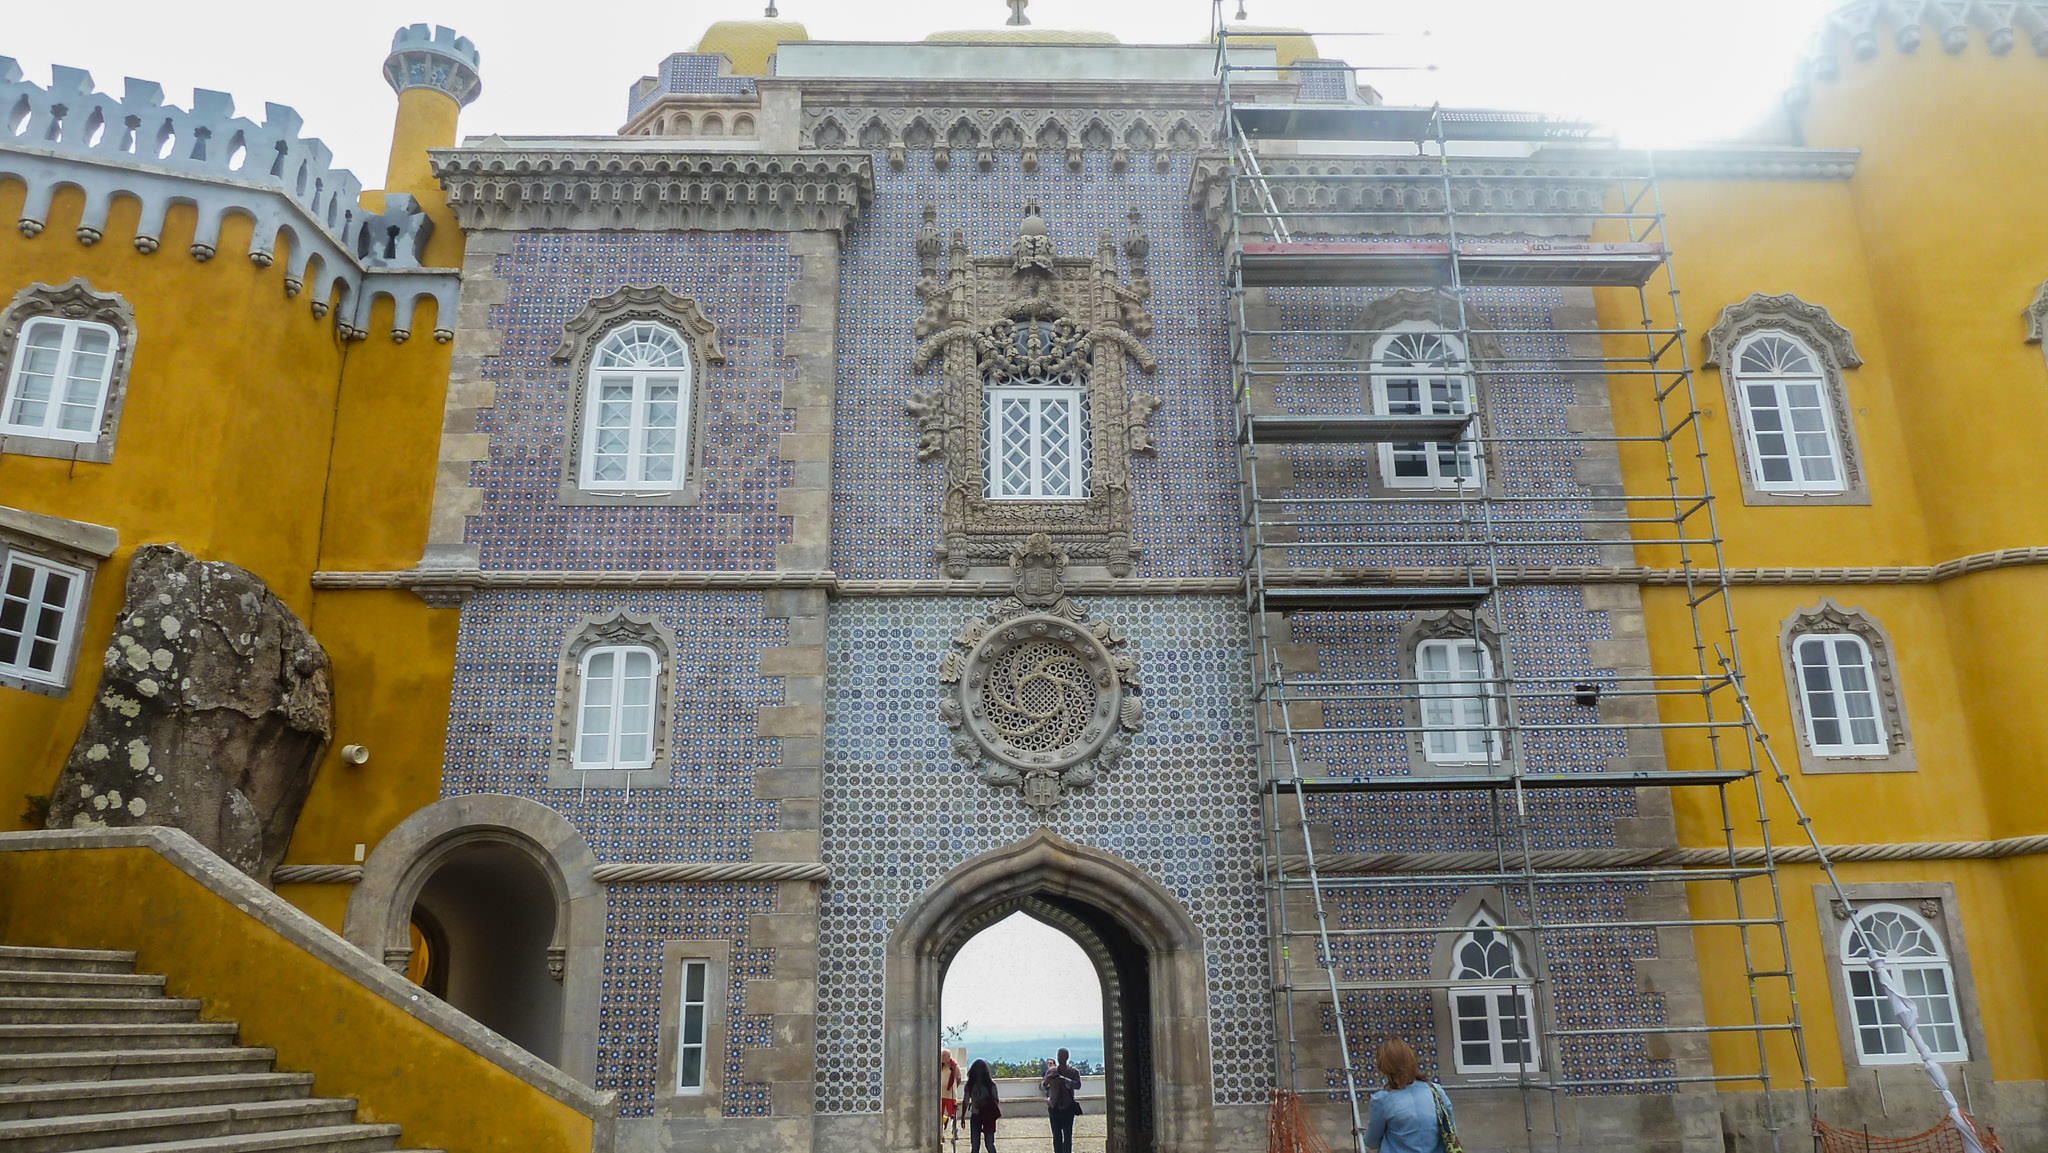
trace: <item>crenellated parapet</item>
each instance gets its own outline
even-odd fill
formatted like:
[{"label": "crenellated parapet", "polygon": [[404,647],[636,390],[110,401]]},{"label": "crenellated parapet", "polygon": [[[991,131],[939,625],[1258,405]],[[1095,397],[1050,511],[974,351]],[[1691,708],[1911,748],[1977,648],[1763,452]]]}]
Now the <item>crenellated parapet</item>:
[{"label": "crenellated parapet", "polygon": [[2005,56],[2024,38],[2036,56],[2048,57],[2048,0],[1851,0],[1829,12],[1800,66],[1798,78],[1786,99],[1795,106],[1804,104],[1812,81],[1833,81],[1838,76],[1843,49],[1860,61],[1877,57],[1887,39],[1898,52],[1911,54],[1919,50],[1930,34],[1946,54],[1959,54],[1969,47],[1974,29],[1991,55]]},{"label": "crenellated parapet", "polygon": [[362,338],[373,299],[390,295],[397,308],[393,338],[407,339],[418,305],[428,298],[439,302],[438,338],[451,329],[457,288],[454,269],[423,269],[419,258],[433,224],[408,196],[388,195],[381,213],[362,207],[360,179],[337,165],[324,142],[301,134],[302,118],[288,105],[266,104],[262,123],[235,115],[234,99],[227,93],[197,89],[190,110],[166,104],[159,84],[129,78],[120,97],[98,91],[85,70],[56,66],[48,88],[27,81],[15,60],[0,57],[0,174],[23,180],[27,190],[16,228],[32,240],[45,230],[57,190],[76,187],[86,198],[74,238],[88,247],[104,240],[110,208],[117,199],[132,198],[140,207],[132,246],[145,255],[159,251],[169,210],[176,204],[192,205],[198,216],[187,256],[203,263],[217,255],[223,223],[232,215],[252,221],[247,259],[269,268],[285,246],[283,288],[289,298],[310,287],[309,304],[316,318],[331,314],[344,336]]},{"label": "crenellated parapet", "polygon": [[394,33],[391,51],[384,64],[384,75],[393,90],[400,93],[412,88],[425,88],[445,93],[463,107],[472,102],[481,94],[480,54],[471,42],[445,26],[413,24]]}]

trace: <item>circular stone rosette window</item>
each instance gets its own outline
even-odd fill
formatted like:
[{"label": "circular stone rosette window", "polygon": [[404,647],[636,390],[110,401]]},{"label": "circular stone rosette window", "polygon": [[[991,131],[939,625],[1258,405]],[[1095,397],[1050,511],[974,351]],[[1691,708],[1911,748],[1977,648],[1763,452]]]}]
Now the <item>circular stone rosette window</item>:
[{"label": "circular stone rosette window", "polygon": [[1054,616],[1028,615],[993,626],[970,651],[958,686],[967,729],[986,756],[1020,769],[1060,772],[1095,757],[1119,728],[1124,692],[1109,651],[1086,626]]}]

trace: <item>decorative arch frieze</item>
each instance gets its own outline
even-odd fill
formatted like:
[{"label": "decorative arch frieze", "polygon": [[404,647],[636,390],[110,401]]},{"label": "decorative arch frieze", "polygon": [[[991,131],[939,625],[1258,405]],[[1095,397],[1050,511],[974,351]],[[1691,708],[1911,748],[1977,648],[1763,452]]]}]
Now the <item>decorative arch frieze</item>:
[{"label": "decorative arch frieze", "polygon": [[12,434],[0,437],[0,451],[21,455],[33,455],[102,463],[111,462],[130,372],[137,331],[131,306],[117,294],[99,292],[80,276],[58,285],[32,283],[18,292],[0,317],[0,392],[4,389],[13,365],[16,346],[23,328],[32,320],[44,317],[104,324],[116,333],[116,345],[98,432],[93,442],[83,443]]},{"label": "decorative arch frieze", "polygon": [[[1059,255],[1035,204],[1030,204],[1009,254],[975,256],[957,229],[947,243],[930,206],[914,243],[920,271],[915,288],[925,308],[914,326],[913,372],[940,367],[938,387],[909,396],[906,411],[919,422],[918,459],[943,461],[938,558],[947,577],[965,578],[972,566],[1004,564],[1033,534],[1045,534],[1074,561],[1105,566],[1114,577],[1129,576],[1137,550],[1131,539],[1130,457],[1156,451],[1149,418],[1162,402],[1155,395],[1126,388],[1126,362],[1149,374],[1158,366],[1142,340],[1152,333],[1146,263],[1150,242],[1134,209],[1122,250],[1132,269],[1128,284],[1120,277],[1115,237],[1104,231],[1094,258]],[[984,389],[1016,381],[1056,379],[1079,388],[1085,405],[1086,491],[1078,499],[993,499],[986,483]]]},{"label": "decorative arch frieze", "polygon": [[[1725,306],[1715,324],[1704,335],[1705,353],[1702,364],[1719,370],[1745,504],[1757,505],[1869,504],[1868,483],[1861,462],[1853,410],[1847,395],[1844,371],[1863,365],[1850,332],[1832,317],[1827,309],[1789,294],[1753,293],[1744,300]],[[1737,350],[1746,338],[1761,332],[1783,333],[1803,343],[1819,360],[1828,407],[1841,458],[1844,486],[1840,492],[1828,494],[1766,492],[1759,486],[1744,414],[1747,410],[1737,378]]]},{"label": "decorative arch frieze", "polygon": [[[587,302],[563,327],[563,336],[550,359],[570,365],[571,399],[565,426],[558,496],[562,504],[605,505],[689,504],[697,501],[703,438],[699,428],[709,366],[725,362],[721,330],[695,299],[679,295],[661,285],[626,286]],[[637,322],[653,322],[675,331],[690,349],[692,387],[684,420],[686,456],[683,487],[657,493],[594,492],[581,486],[581,463],[592,359],[605,338],[618,328]]]},{"label": "decorative arch frieze", "polygon": [[970,158],[984,171],[992,169],[995,153],[1019,153],[1024,172],[1037,171],[1042,164],[1065,164],[1070,171],[1080,171],[1086,152],[1109,153],[1112,169],[1122,172],[1136,159],[1165,171],[1174,153],[1194,153],[1207,146],[1213,135],[1201,127],[1213,120],[1213,112],[1191,107],[1134,109],[1062,108],[1024,111],[1013,108],[830,107],[806,109],[801,132],[802,147],[834,150],[857,140],[860,147],[886,151],[891,168],[902,168],[910,151],[930,151],[939,170]]},{"label": "decorative arch frieze", "polygon": [[[1803,772],[1905,772],[1917,769],[1892,643],[1880,622],[1862,609],[1844,606],[1825,596],[1815,605],[1791,614],[1782,625],[1779,646],[1793,724],[1793,734]],[[1807,738],[1806,705],[1794,642],[1801,636],[1818,633],[1850,634],[1861,639],[1870,653],[1872,678],[1889,752],[1879,756],[1828,757],[1815,755]]]}]

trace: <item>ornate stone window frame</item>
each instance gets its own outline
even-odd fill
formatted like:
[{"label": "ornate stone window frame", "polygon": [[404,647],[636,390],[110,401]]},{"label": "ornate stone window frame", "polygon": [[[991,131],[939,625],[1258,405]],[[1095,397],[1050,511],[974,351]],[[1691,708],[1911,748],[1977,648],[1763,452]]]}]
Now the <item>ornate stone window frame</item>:
[{"label": "ornate stone window frame", "polygon": [[[1493,373],[1487,370],[1506,359],[1498,338],[1489,334],[1466,332],[1457,298],[1441,290],[1400,289],[1370,300],[1355,315],[1344,353],[1348,361],[1364,366],[1361,376],[1361,411],[1378,413],[1378,370],[1374,369],[1375,348],[1384,337],[1401,332],[1437,331],[1463,346],[1464,372],[1472,386],[1475,411],[1474,434],[1482,438],[1491,409]],[[1470,487],[1448,486],[1415,487],[1391,485],[1391,451],[1384,445],[1378,448],[1367,479],[1369,495],[1419,501],[1454,500],[1472,491]],[[1505,495],[1496,450],[1482,441],[1479,451],[1479,479],[1489,495]],[[1468,302],[1465,306],[1480,327],[1497,327],[1486,322]]]},{"label": "ornate stone window frame", "polygon": [[[709,365],[724,364],[721,330],[693,298],[681,296],[660,285],[628,286],[589,301],[564,326],[563,337],[550,359],[571,365],[571,399],[565,424],[558,496],[560,504],[576,506],[676,506],[697,504],[701,495],[702,421],[706,394],[710,386]],[[593,491],[580,484],[592,359],[605,338],[624,325],[649,321],[673,330],[690,350],[692,383],[689,393],[689,411],[680,423],[686,430],[684,482],[678,489],[649,493]]]},{"label": "ornate stone window frame", "polygon": [[[1456,947],[1478,918],[1485,915],[1512,945],[1530,978],[1529,1004],[1536,1028],[1533,1042],[1537,1048],[1534,1072],[1556,1068],[1556,1054],[1547,1048],[1545,1023],[1550,1007],[1540,993],[1548,986],[1543,956],[1532,933],[1526,930],[1499,928],[1527,921],[1527,917],[1499,886],[1480,886],[1465,890],[1443,919],[1444,929],[1434,933],[1429,972],[1448,983],[1454,969]],[[1459,1072],[1456,1052],[1457,1034],[1450,1000],[1457,990],[1447,987],[1432,994],[1431,1001],[1437,1047],[1436,1079],[1447,1085],[1488,1086],[1515,1085],[1514,1073]]]},{"label": "ornate stone window frame", "polygon": [[[1033,534],[1044,534],[1081,565],[1102,566],[1113,577],[1129,576],[1139,550],[1132,541],[1130,459],[1156,451],[1148,421],[1161,402],[1156,395],[1127,389],[1126,361],[1134,361],[1142,373],[1156,371],[1156,361],[1141,342],[1153,332],[1144,304],[1151,292],[1145,263],[1150,243],[1134,210],[1122,249],[1132,269],[1128,284],[1119,272],[1116,240],[1105,231],[1093,258],[1059,256],[1035,204],[1029,205],[1009,254],[973,256],[960,230],[946,243],[930,206],[915,241],[920,273],[915,289],[925,308],[913,331],[920,342],[911,362],[915,373],[939,364],[943,378],[932,391],[910,394],[906,410],[919,422],[918,460],[943,460],[938,557],[946,577],[958,578],[1006,564],[1014,550]],[[1082,499],[1019,500],[989,498],[984,488],[986,382],[1070,374],[1082,378],[1090,465],[1087,493]],[[1045,340],[1015,337],[1018,332],[1054,334]]]},{"label": "ornate stone window frame", "polygon": [[119,538],[112,528],[0,506],[0,575],[14,556],[71,570],[78,581],[53,682],[0,671],[0,685],[59,699],[67,694],[73,682],[99,566],[113,555]]},{"label": "ornate stone window frame", "polygon": [[12,378],[17,343],[25,326],[32,320],[44,317],[95,323],[111,328],[116,334],[116,346],[105,395],[98,435],[93,441],[85,442],[13,433],[0,434],[0,454],[26,455],[105,464],[111,462],[129,381],[137,331],[131,306],[119,294],[98,292],[81,276],[57,285],[35,282],[17,292],[4,312],[0,312],[0,391],[5,391]]},{"label": "ornate stone window frame", "polygon": [[[722,1114],[730,995],[730,941],[713,939],[668,941],[663,943],[654,1107],[657,1115],[680,1118],[716,1118]],[[703,1085],[701,1091],[681,1092],[677,1087],[683,974],[685,963],[694,961],[706,964]]]},{"label": "ornate stone window frame", "polygon": [[[1468,775],[1501,771],[1516,752],[1506,732],[1495,734],[1501,743],[1500,759],[1494,764],[1434,762],[1428,759],[1425,744],[1417,651],[1424,642],[1435,640],[1476,640],[1486,652],[1495,676],[1499,676],[1501,651],[1498,634],[1490,624],[1467,613],[1443,612],[1417,616],[1401,628],[1399,653],[1400,679],[1413,690],[1404,692],[1404,726],[1409,730],[1406,734],[1411,775]],[[1496,722],[1503,720],[1496,711]]]},{"label": "ornate stone window frame", "polygon": [[[1849,331],[1834,320],[1824,307],[1801,300],[1795,294],[1754,294],[1723,309],[1715,325],[1705,333],[1705,366],[1717,369],[1723,386],[1728,424],[1745,504],[1759,506],[1870,505],[1871,499],[1856,436],[1853,410],[1847,395],[1844,370],[1863,365]],[[1755,462],[1750,455],[1744,403],[1735,371],[1736,349],[1747,337],[1764,332],[1780,332],[1801,342],[1818,358],[1843,473],[1844,489],[1838,492],[1767,492],[1758,488]]]},{"label": "ornate stone window frame", "polygon": [[[1940,935],[1954,980],[1953,993],[1968,1048],[1969,1060],[1943,1063],[1968,1066],[1972,1079],[1988,1085],[1992,1079],[1984,1032],[1954,885],[1949,882],[1844,884],[1843,891],[1859,911],[1876,904],[1900,905],[1916,913]],[[1926,1079],[1916,1062],[1866,1064],[1859,1054],[1854,1033],[1854,1014],[1843,962],[1842,941],[1849,914],[1830,885],[1822,883],[1812,887],[1840,1052],[1846,1067],[1866,1069],[1879,1077],[1884,1088],[1925,1089]]]},{"label": "ornate stone window frame", "polygon": [[[1793,730],[1802,773],[1916,772],[1917,761],[1905,712],[1891,639],[1877,620],[1862,609],[1844,606],[1825,596],[1817,604],[1788,616],[1781,629],[1779,648]],[[1850,756],[1817,756],[1807,738],[1805,699],[1794,650],[1796,638],[1812,633],[1845,633],[1859,637],[1870,652],[1872,676],[1890,752],[1882,755]]]},{"label": "ornate stone window frame", "polygon": [[[618,610],[586,616],[568,629],[558,661],[554,734],[547,773],[548,789],[664,787],[672,782],[671,759],[675,662],[679,648],[673,629],[653,617]],[[575,745],[584,653],[593,648],[613,645],[640,645],[653,649],[657,658],[654,698],[653,764],[645,769],[580,769],[575,766]]]}]

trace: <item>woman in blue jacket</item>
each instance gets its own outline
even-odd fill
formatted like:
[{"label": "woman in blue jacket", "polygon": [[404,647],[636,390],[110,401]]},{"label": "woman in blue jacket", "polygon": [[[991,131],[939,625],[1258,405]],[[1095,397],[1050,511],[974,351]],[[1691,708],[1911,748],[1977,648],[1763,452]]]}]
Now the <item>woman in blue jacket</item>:
[{"label": "woman in blue jacket", "polygon": [[1449,1101],[1439,1088],[1420,1078],[1418,1059],[1410,1044],[1395,1038],[1379,1047],[1375,1064],[1387,1082],[1387,1089],[1372,1095],[1365,1143],[1384,1153],[1443,1153],[1438,1120],[1440,1106],[1446,1119],[1451,1116]]}]

